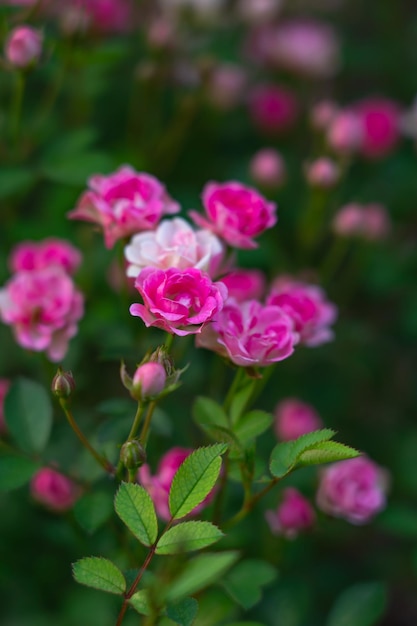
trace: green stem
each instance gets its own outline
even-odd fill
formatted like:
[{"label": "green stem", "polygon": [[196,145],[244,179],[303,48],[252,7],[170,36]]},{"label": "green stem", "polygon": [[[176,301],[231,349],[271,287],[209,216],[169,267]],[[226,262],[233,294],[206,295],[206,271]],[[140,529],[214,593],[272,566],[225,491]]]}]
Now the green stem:
[{"label": "green stem", "polygon": [[247,499],[245,495],[244,502],[241,509],[231,518],[223,525],[223,529],[228,529],[233,527],[239,522],[247,516],[248,514],[261,499],[279,482],[283,479],[286,475],[279,478],[275,478],[270,481],[263,489],[256,494]]},{"label": "green stem", "polygon": [[21,71],[17,71],[15,75],[15,85],[11,103],[10,118],[10,133],[12,145],[12,148],[15,149],[18,141],[19,131],[24,93],[25,81],[24,73]]},{"label": "green stem", "polygon": [[246,373],[244,367],[239,367],[236,372],[235,376],[229,389],[224,402],[223,407],[227,415],[229,413],[232,402],[237,391],[240,386],[244,376]]},{"label": "green stem", "polygon": [[148,409],[139,439],[142,444],[145,449],[146,447],[147,441],[149,434],[149,430],[153,414],[156,407],[156,401],[152,401],[149,405]]},{"label": "green stem", "polygon": [[124,600],[115,626],[121,626],[128,606],[128,602],[135,592],[137,587],[141,581],[142,577],[150,563],[155,553],[157,542],[151,546],[151,547],[139,572],[128,591],[125,594]]},{"label": "green stem", "polygon": [[137,409],[133,423],[131,429],[127,438],[127,441],[134,439],[137,433],[143,413],[144,407],[142,403],[138,401]]},{"label": "green stem", "polygon": [[106,472],[113,476],[115,475],[116,471],[114,466],[105,458],[98,453],[89,442],[80,429],[77,424],[71,412],[65,399],[61,398],[60,400],[60,404],[71,427],[78,438],[82,444],[91,454],[95,459],[103,468]]},{"label": "green stem", "polygon": [[172,346],[174,338],[174,334],[168,333],[167,332],[166,337],[164,344],[166,350],[168,353]]}]

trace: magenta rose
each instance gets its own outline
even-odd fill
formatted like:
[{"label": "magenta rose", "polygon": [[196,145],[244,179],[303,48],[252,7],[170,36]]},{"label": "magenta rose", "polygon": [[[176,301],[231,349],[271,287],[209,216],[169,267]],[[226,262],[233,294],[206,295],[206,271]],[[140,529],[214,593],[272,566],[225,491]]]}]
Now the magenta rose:
[{"label": "magenta rose", "polygon": [[145,173],[139,173],[129,166],[124,166],[109,176],[96,175],[88,180],[90,190],[82,195],[75,209],[67,215],[72,219],[78,219],[92,222],[98,224],[103,230],[106,247],[111,248],[119,239],[144,230],[154,229],[163,215],[177,213],[180,206],[169,197],[163,185],[154,177]]},{"label": "magenta rose", "polygon": [[207,219],[194,211],[189,212],[191,216],[198,225],[211,230],[226,241],[232,247],[247,249],[258,247],[253,239],[259,235],[265,230],[274,226],[277,221],[276,212],[276,204],[268,201],[254,189],[243,185],[238,182],[231,181],[221,184],[211,182],[205,186],[202,197]]},{"label": "magenta rose", "polygon": [[9,259],[9,264],[10,268],[14,273],[23,270],[37,270],[54,265],[60,267],[71,275],[79,266],[81,262],[81,253],[67,241],[54,238],[50,238],[39,242],[27,241],[19,243],[12,252]]},{"label": "magenta rose", "polygon": [[365,457],[360,457],[333,464],[322,470],[317,495],[317,504],[321,510],[333,516],[343,518],[353,524],[361,525],[368,522],[380,511],[385,507],[386,499],[385,495],[387,479],[385,472],[371,460]]},{"label": "magenta rose", "polygon": [[274,412],[275,416],[275,431],[278,438],[284,441],[294,440],[305,434],[319,429],[324,426],[320,417],[312,406],[295,398],[286,398],[277,405]]},{"label": "magenta rose", "polygon": [[393,151],[397,144],[400,137],[400,108],[397,103],[385,98],[369,98],[356,105],[355,110],[359,118],[362,129],[362,141],[360,149],[364,156],[370,158],[381,158]]},{"label": "magenta rose", "polygon": [[265,290],[266,279],[264,274],[259,270],[234,269],[220,279],[222,283],[226,285],[229,297],[241,302],[248,300],[261,298]]},{"label": "magenta rose", "polygon": [[289,357],[294,352],[294,347],[298,340],[298,335],[294,330],[294,326],[290,317],[280,308],[276,306],[265,306],[256,300],[252,300],[241,303],[229,298],[222,311],[216,316],[216,320],[197,338],[197,346],[213,350],[228,358],[234,363],[242,367],[255,366],[264,367]]},{"label": "magenta rose", "polygon": [[222,308],[227,295],[227,288],[221,283],[213,283],[208,275],[195,268],[181,270],[174,268],[163,270],[152,268],[144,268],[136,279],[135,286],[143,298],[144,304],[133,304],[130,308],[130,313],[141,318],[147,327],[154,326],[173,334],[184,336],[190,334],[200,333],[203,326],[212,319]]},{"label": "magenta rose", "polygon": [[3,322],[12,326],[16,340],[21,346],[30,350],[46,352],[51,361],[58,362],[64,357],[67,350],[69,341],[77,332],[77,324],[83,313],[83,298],[81,293],[77,291],[72,280],[60,267],[52,266],[37,270],[26,271],[22,270],[14,275],[0,292],[0,315]]},{"label": "magenta rose", "polygon": [[64,475],[54,469],[48,468],[41,468],[33,477],[30,484],[31,493],[33,498],[50,509],[56,512],[63,512],[68,510],[73,507],[80,494],[80,488],[72,481]]},{"label": "magenta rose", "polygon": [[314,524],[316,517],[314,510],[310,503],[297,489],[289,487],[284,490],[282,500],[278,507],[275,511],[271,510],[266,511],[265,516],[272,533],[285,536],[286,538],[293,539],[302,531],[308,530]]},{"label": "magenta rose", "polygon": [[320,287],[293,280],[287,277],[281,277],[274,281],[270,294],[267,299],[267,304],[280,307],[290,316],[300,337],[300,342],[311,347],[330,341],[333,337],[333,333],[329,326],[336,320],[337,312],[336,306],[327,301],[324,292]]}]

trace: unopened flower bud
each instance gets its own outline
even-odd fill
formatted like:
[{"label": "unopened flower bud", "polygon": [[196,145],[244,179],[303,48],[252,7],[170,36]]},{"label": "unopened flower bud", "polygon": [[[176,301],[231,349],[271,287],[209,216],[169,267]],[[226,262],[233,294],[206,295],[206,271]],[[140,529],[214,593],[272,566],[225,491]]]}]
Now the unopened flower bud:
[{"label": "unopened flower bud", "polygon": [[146,461],[146,454],[145,450],[142,445],[138,440],[132,440],[125,442],[121,448],[120,459],[124,466],[129,470],[133,470],[138,468],[142,466]]},{"label": "unopened flower bud", "polygon": [[164,367],[161,363],[155,362],[147,362],[138,367],[133,377],[133,384],[131,392],[132,396],[137,400],[141,400],[159,395],[165,389],[167,375]]},{"label": "unopened flower bud", "polygon": [[10,64],[18,68],[26,68],[35,63],[39,60],[42,50],[42,35],[39,31],[27,26],[17,26],[10,34],[7,40],[5,48],[5,55]]},{"label": "unopened flower bud", "polygon": [[62,398],[67,399],[71,397],[75,389],[75,383],[71,371],[63,372],[61,368],[59,368],[57,373],[53,379],[51,386],[51,391],[57,398],[62,399]]}]

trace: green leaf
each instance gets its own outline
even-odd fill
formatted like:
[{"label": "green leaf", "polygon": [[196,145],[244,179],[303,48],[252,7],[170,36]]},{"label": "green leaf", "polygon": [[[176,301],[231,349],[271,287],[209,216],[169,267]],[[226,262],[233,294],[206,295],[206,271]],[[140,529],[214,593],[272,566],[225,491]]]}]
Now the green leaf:
[{"label": "green leaf", "polygon": [[0,456],[0,491],[7,492],[25,485],[32,477],[39,468],[40,464],[24,457],[11,454],[8,454]]},{"label": "green leaf", "polygon": [[219,474],[221,467],[221,460],[220,456],[227,448],[227,444],[218,444],[212,446],[204,447],[196,450],[188,456],[180,466],[173,479],[170,490],[169,497],[169,507],[173,519],[180,519],[189,513],[199,504],[204,500],[214,486]]},{"label": "green leaf", "polygon": [[265,411],[257,410],[253,410],[241,417],[234,428],[234,433],[242,444],[246,445],[269,428],[273,420],[273,416]]},{"label": "green leaf", "polygon": [[195,400],[192,411],[195,422],[199,425],[215,425],[227,428],[229,425],[226,413],[222,407],[209,397],[198,396]]},{"label": "green leaf", "polygon": [[232,424],[236,424],[244,410],[251,396],[254,391],[257,384],[257,380],[252,378],[246,378],[244,386],[239,389],[234,396],[233,400],[230,407],[230,416]]},{"label": "green leaf", "polygon": [[338,597],[330,613],[326,626],[374,626],[384,614],[387,602],[387,595],[386,586],[380,582],[371,582],[358,584],[347,589]]},{"label": "green leaf", "polygon": [[216,526],[206,521],[191,521],[184,522],[173,527],[163,534],[158,543],[156,549],[156,554],[165,555],[202,549],[214,543],[222,538],[223,534]]},{"label": "green leaf", "polygon": [[139,614],[143,615],[148,616],[152,613],[148,595],[148,590],[144,589],[137,592],[129,599],[129,603]]},{"label": "green leaf", "polygon": [[80,525],[87,533],[92,534],[108,520],[113,512],[113,498],[107,493],[102,491],[98,491],[93,493],[85,495],[79,500],[77,502],[74,508],[74,514],[75,518]]},{"label": "green leaf", "polygon": [[0,198],[2,199],[17,193],[24,193],[36,180],[36,174],[30,170],[22,167],[18,167],[8,168],[2,167],[0,173]]},{"label": "green leaf", "polygon": [[416,540],[417,536],[417,508],[406,505],[394,503],[391,503],[389,507],[379,515],[377,523],[379,527],[403,539],[407,538]]},{"label": "green leaf", "polygon": [[109,560],[99,557],[87,557],[75,562],[72,567],[74,579],[79,583],[97,589],[107,592],[119,595],[123,594],[126,590],[126,581],[121,571]]},{"label": "green leaf", "polygon": [[314,449],[330,439],[334,436],[335,432],[330,429],[322,429],[305,434],[293,441],[280,443],[273,449],[270,460],[270,471],[274,477],[281,478],[287,474],[295,468],[302,454],[309,450]]},{"label": "green leaf", "polygon": [[250,621],[251,622],[232,622],[234,623],[227,625],[230,626],[264,626],[266,625],[258,622],[254,622]]},{"label": "green leaf", "polygon": [[227,576],[224,580],[223,585],[226,590],[231,597],[246,610],[254,606],[261,600],[262,594],[262,587],[273,581],[276,577],[277,573],[274,567],[264,561],[254,560],[241,561]]},{"label": "green leaf", "polygon": [[18,378],[11,386],[5,400],[4,408],[5,418],[9,431],[17,444],[22,450],[28,453],[39,453],[43,451],[49,439],[52,425],[52,405],[49,395],[43,387],[33,381],[23,378]]},{"label": "green leaf", "polygon": [[61,156],[61,158],[47,161],[42,164],[41,172],[44,177],[51,181],[63,184],[78,186],[85,184],[86,180],[95,172],[99,172],[104,174],[108,173],[113,169],[114,165],[113,159],[107,153],[91,150],[76,154],[69,154]]},{"label": "green leaf", "polygon": [[137,539],[146,546],[151,546],[156,541],[158,532],[158,524],[155,509],[151,498],[146,490],[139,485],[131,483],[122,483],[115,497],[115,509],[117,514]]},{"label": "green leaf", "polygon": [[176,600],[186,596],[191,595],[218,581],[225,573],[236,561],[239,557],[238,551],[227,551],[229,552],[202,554],[197,556],[189,561],[186,567],[170,585],[167,595],[167,601]]},{"label": "green leaf", "polygon": [[177,624],[180,626],[192,626],[197,615],[198,611],[198,602],[193,598],[187,597],[175,603],[168,604],[166,611],[167,616]]},{"label": "green leaf", "polygon": [[297,466],[307,466],[334,462],[354,458],[360,455],[360,452],[350,447],[340,443],[332,441],[317,443],[314,449],[304,451],[297,459]]}]

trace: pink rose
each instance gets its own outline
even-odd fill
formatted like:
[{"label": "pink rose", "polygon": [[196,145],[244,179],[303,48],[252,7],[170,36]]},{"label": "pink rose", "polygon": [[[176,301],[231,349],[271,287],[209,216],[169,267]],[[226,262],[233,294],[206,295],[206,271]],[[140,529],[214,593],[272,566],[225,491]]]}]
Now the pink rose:
[{"label": "pink rose", "polygon": [[245,249],[256,248],[257,244],[252,240],[265,230],[274,226],[277,220],[275,203],[268,201],[254,189],[245,186],[237,182],[233,181],[221,184],[212,182],[204,186],[202,198],[208,220],[193,210],[189,214],[198,225],[213,231],[231,246]]},{"label": "pink rose", "polygon": [[310,118],[311,124],[314,129],[318,131],[325,131],[329,126],[333,120],[337,115],[339,111],[337,104],[331,100],[323,100],[316,103],[313,107],[311,111]]},{"label": "pink rose", "polygon": [[228,296],[239,302],[254,299],[260,299],[265,291],[266,280],[264,274],[259,270],[255,270],[235,269],[230,272],[221,278],[220,281],[227,286]]},{"label": "pink rose", "polygon": [[[152,499],[159,517],[167,522],[171,517],[169,510],[169,493],[172,481],[176,472],[185,459],[192,453],[191,449],[178,447],[174,447],[162,457],[158,467],[156,475],[152,476],[150,470],[149,465],[145,464],[138,471],[138,480],[148,492]],[[189,515],[197,515],[204,507],[208,505],[213,498],[215,493],[215,488],[208,495],[203,502],[193,509]]]},{"label": "pink rose", "polygon": [[250,162],[250,174],[254,181],[259,185],[271,189],[275,189],[279,187],[284,183],[286,176],[286,168],[284,160],[279,152],[271,148],[264,148],[254,154]]},{"label": "pink rose", "polygon": [[392,152],[398,142],[400,135],[400,109],[397,103],[387,99],[381,98],[369,98],[358,104],[354,107],[360,121],[362,130],[362,136],[361,151],[363,155],[369,158],[381,158]]},{"label": "pink rose", "polygon": [[5,55],[10,64],[18,68],[26,68],[35,63],[39,60],[42,50],[42,46],[43,38],[40,32],[28,26],[17,26],[10,34],[6,42],[5,51]]},{"label": "pink rose", "polygon": [[136,370],[133,377],[133,384],[132,395],[139,400],[147,399],[147,398],[159,395],[164,389],[166,384],[167,376],[165,368],[161,363],[155,362],[146,362],[139,366]]},{"label": "pink rose", "polygon": [[82,6],[91,22],[93,28],[103,33],[124,32],[130,30],[132,22],[132,14],[131,3],[127,0],[82,0]]},{"label": "pink rose", "polygon": [[247,74],[243,68],[237,64],[225,63],[214,68],[209,76],[207,84],[207,92],[208,98],[213,106],[221,110],[231,110],[241,102],[247,83]]},{"label": "pink rose", "polygon": [[72,508],[80,494],[80,489],[76,484],[64,475],[54,469],[48,468],[42,468],[33,477],[30,484],[31,494],[33,498],[50,509],[56,512],[63,512]]},{"label": "pink rose", "polygon": [[365,457],[358,457],[333,464],[322,470],[317,495],[317,504],[321,510],[333,516],[343,518],[353,524],[363,524],[368,522],[380,511],[385,507],[386,498],[385,494],[387,479],[384,471],[372,461]]},{"label": "pink rose", "polygon": [[190,334],[200,333],[203,325],[210,321],[222,308],[227,295],[227,288],[221,283],[213,283],[208,275],[195,268],[180,270],[171,267],[165,271],[153,268],[144,268],[136,279],[135,286],[143,298],[144,304],[133,304],[130,308],[130,313],[141,318],[147,327],[154,326],[176,335],[183,336]]},{"label": "pink rose", "polygon": [[13,250],[9,259],[9,267],[14,273],[23,270],[36,270],[45,268],[53,265],[60,267],[70,274],[74,273],[81,263],[81,253],[67,241],[54,238],[50,238],[39,242],[26,241],[18,244]]},{"label": "pink rose", "polygon": [[327,129],[327,143],[335,152],[344,155],[350,155],[356,153],[361,147],[363,140],[363,127],[360,119],[356,112],[347,109],[336,113],[330,122]]},{"label": "pink rose", "polygon": [[153,267],[165,270],[171,267],[181,269],[181,270],[194,267],[206,272],[212,277],[218,273],[224,257],[224,247],[220,240],[209,230],[195,230],[182,217],[162,221],[155,231],[148,231],[135,235],[125,250],[125,256],[129,264],[127,272],[128,277],[137,277],[145,267]]},{"label": "pink rose", "polygon": [[306,168],[306,177],[308,182],[311,186],[323,189],[328,189],[334,186],[338,182],[340,175],[340,170],[337,164],[332,159],[325,157],[321,157],[310,163]]},{"label": "pink rose", "polygon": [[36,351],[45,351],[52,362],[58,362],[63,358],[67,350],[69,341],[77,332],[77,323],[83,314],[83,297],[76,289],[71,278],[59,267],[52,266],[37,270],[23,270],[15,274],[0,292],[0,315],[3,322],[12,326],[17,341],[22,347]]},{"label": "pink rose", "polygon": [[132,167],[124,166],[109,176],[96,175],[89,179],[90,190],[84,193],[81,197],[76,208],[67,215],[72,219],[79,219],[96,223],[103,229],[106,247],[111,248],[115,243],[119,239],[144,230],[154,229],[164,214],[171,214],[179,212],[179,205],[170,198],[166,192],[165,187],[154,177],[145,173],[137,173]]},{"label": "pink rose", "polygon": [[4,403],[5,397],[9,389],[10,385],[10,381],[6,379],[0,379],[0,435],[5,432],[6,432],[7,428],[4,417]]},{"label": "pink rose", "polygon": [[351,203],[341,208],[336,214],[333,220],[332,225],[333,230],[337,235],[344,236],[354,236],[361,237],[370,241],[374,241],[382,239],[387,236],[391,228],[391,224],[389,216],[386,210],[382,205],[376,204],[362,205]]},{"label": "pink rose", "polygon": [[289,357],[294,352],[294,346],[298,340],[298,336],[293,327],[293,323],[289,316],[278,306],[265,306],[256,300],[252,300],[240,303],[230,298],[226,303],[223,309],[216,317],[215,321],[197,337],[197,346],[209,349],[228,357],[235,364],[243,367],[256,366],[264,367]]},{"label": "pink rose", "polygon": [[305,434],[319,429],[323,427],[322,420],[312,406],[295,398],[287,398],[279,403],[275,409],[275,431],[278,438],[284,441],[289,441],[294,440]]},{"label": "pink rose", "polygon": [[308,530],[315,522],[316,516],[312,506],[309,502],[297,489],[289,487],[284,489],[281,503],[275,511],[271,510],[266,511],[265,516],[272,533],[285,536],[286,538],[293,539],[302,531]]},{"label": "pink rose", "polygon": [[300,342],[311,347],[330,341],[333,337],[333,332],[329,327],[335,320],[337,316],[337,310],[334,304],[327,301],[323,290],[319,287],[294,280],[288,277],[280,277],[273,282],[270,294],[267,299],[267,305],[280,307],[293,321],[296,331],[300,337]]},{"label": "pink rose", "polygon": [[255,125],[261,130],[268,133],[278,134],[291,128],[296,120],[298,112],[298,104],[292,91],[285,87],[267,84],[255,87],[250,94],[248,103],[251,117]]}]

